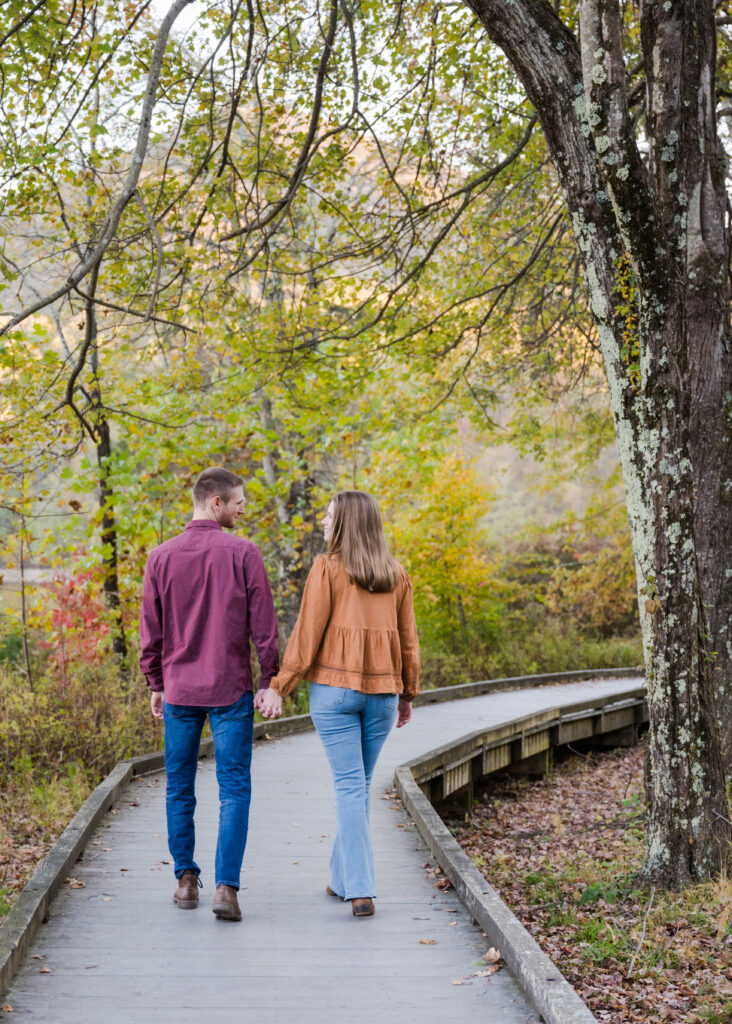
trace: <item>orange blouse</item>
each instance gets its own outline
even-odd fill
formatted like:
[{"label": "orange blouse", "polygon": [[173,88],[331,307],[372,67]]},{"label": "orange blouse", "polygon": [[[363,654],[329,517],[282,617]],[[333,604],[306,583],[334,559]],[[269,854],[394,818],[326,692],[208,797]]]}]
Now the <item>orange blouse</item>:
[{"label": "orange blouse", "polygon": [[287,646],[280,671],[271,681],[272,690],[285,697],[305,678],[313,682],[344,687],[368,693],[397,693],[410,702],[419,692],[420,655],[413,605],[411,580],[400,565],[400,579],[394,591],[386,593],[371,593],[351,580],[343,567],[339,555],[325,555],[316,558],[305,585],[299,616]]}]

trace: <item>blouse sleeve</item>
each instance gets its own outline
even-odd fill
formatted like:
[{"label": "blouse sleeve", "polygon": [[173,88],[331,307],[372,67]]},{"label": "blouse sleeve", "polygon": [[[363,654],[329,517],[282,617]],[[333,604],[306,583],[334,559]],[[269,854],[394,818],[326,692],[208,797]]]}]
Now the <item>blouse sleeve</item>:
[{"label": "blouse sleeve", "polygon": [[296,624],[288,642],[280,671],[271,681],[271,688],[281,696],[286,696],[293,691],[300,681],[306,677],[318,651],[331,613],[332,600],[331,579],[326,557],[320,555],[312,566],[304,588],[300,610]]},{"label": "blouse sleeve", "polygon": [[420,652],[413,603],[412,585],[408,575],[404,571],[405,589],[398,610],[398,629],[400,641],[402,664],[402,676],[403,692],[401,696],[406,700],[410,701],[414,699],[420,691],[419,681],[420,673]]}]

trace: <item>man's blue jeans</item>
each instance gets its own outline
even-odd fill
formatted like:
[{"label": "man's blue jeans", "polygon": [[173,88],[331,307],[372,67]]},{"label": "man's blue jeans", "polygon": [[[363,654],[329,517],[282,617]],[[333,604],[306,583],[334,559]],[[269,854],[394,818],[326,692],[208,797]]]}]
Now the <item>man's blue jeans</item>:
[{"label": "man's blue jeans", "polygon": [[330,888],[345,899],[375,896],[374,860],[369,831],[369,794],[372,775],[381,749],[396,720],[398,698],[396,694],[366,694],[350,689],[321,684],[310,683],[310,714],[328,757],[335,785],[337,833],[330,861]]},{"label": "man's blue jeans", "polygon": [[247,692],[235,704],[222,707],[196,707],[164,703],[166,788],[166,805],[169,849],[173,858],[176,879],[190,868],[198,875],[201,871],[194,859],[195,832],[194,828],[195,782],[201,733],[207,714],[213,737],[220,804],[219,827],[215,863],[215,883],[239,888],[241,866],[246,845],[251,791],[251,769],[253,724],[253,693]]}]

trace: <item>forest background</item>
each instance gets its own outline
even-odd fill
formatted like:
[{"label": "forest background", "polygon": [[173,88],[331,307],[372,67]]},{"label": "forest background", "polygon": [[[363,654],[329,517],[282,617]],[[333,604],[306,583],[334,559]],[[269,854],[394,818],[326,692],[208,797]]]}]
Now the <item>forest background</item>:
[{"label": "forest background", "polygon": [[[149,70],[155,61],[160,16],[149,3],[49,3],[43,31],[20,3],[0,10],[3,55],[0,237],[3,308],[13,315],[56,288],[60,294],[2,337],[2,607],[0,647],[0,771],[3,777],[3,838],[33,858],[113,762],[160,744],[137,665],[136,626],[144,561],[151,547],[179,531],[189,517],[191,484],[201,467],[218,463],[245,475],[247,504],[242,530],[263,550],[286,641],[310,563],[323,546],[318,523],[333,490],[356,486],[380,500],[391,547],[413,577],[426,687],[521,673],[641,663],[631,546],[596,331],[588,311],[569,222],[535,117],[505,59],[463,8],[417,3],[388,25],[366,3],[356,33],[346,7],[277,5],[239,22],[228,3],[197,7],[160,58],[160,100],[151,117],[143,167],[102,259],[86,281],[73,275],[104,238],[110,202],[128,183]],[[633,316],[633,285],[628,272],[617,294]],[[0,879],[9,899],[19,879]],[[627,365],[637,357],[629,334]],[[288,710],[305,710],[301,695]]]}]

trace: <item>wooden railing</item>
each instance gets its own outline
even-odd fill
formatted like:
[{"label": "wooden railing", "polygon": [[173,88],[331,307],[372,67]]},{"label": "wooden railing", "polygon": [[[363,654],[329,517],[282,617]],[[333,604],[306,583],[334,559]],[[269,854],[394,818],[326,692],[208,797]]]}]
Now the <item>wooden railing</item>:
[{"label": "wooden railing", "polygon": [[518,979],[546,1024],[597,1024],[597,1020],[582,1000],[458,844],[434,807],[460,801],[464,810],[469,809],[475,783],[498,770],[542,775],[546,772],[554,749],[577,743],[604,746],[627,746],[637,741],[639,732],[649,720],[644,687],[639,685],[621,693],[558,706],[499,725],[479,729],[400,766],[395,773],[395,784],[400,798],[433,855],[478,924]]},{"label": "wooden railing", "polygon": [[579,703],[568,704],[516,719],[509,723],[478,730],[404,764],[424,795],[433,804],[459,794],[470,793],[475,782],[494,772],[504,770],[543,775],[548,769],[553,749],[569,744],[591,741],[593,745],[617,747],[631,745],[637,742],[639,731],[649,722],[644,686],[638,686],[624,693],[621,698],[609,696]]}]

